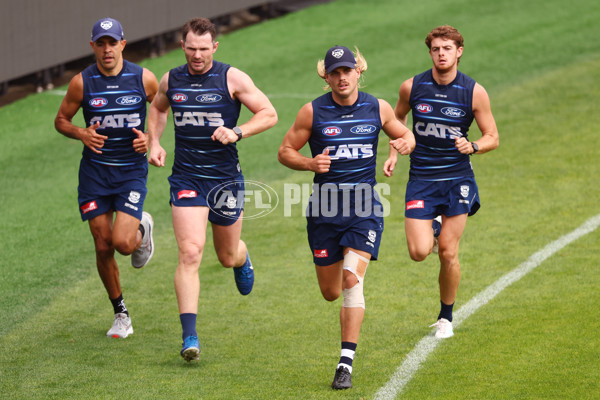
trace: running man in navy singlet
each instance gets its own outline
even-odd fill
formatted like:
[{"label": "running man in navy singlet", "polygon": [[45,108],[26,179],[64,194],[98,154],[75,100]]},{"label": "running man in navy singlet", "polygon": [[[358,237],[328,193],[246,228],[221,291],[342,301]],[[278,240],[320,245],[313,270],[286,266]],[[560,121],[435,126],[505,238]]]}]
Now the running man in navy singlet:
[{"label": "running man in navy singlet", "polygon": [[[441,307],[436,325],[436,338],[447,338],[453,335],[452,312],[460,280],[459,243],[466,225],[467,217],[476,213],[480,206],[479,194],[470,160],[471,155],[485,153],[499,147],[499,137],[488,95],[483,87],[457,69],[463,50],[463,36],[452,26],[440,26],[429,32],[426,41],[433,64],[433,68],[405,81],[401,86],[395,112],[398,119],[406,124],[408,113],[412,110],[413,128],[417,144],[410,158],[411,163],[405,201],[405,228],[409,253],[413,260],[422,261],[432,252],[438,252],[440,263],[439,283]],[[383,166],[386,177],[392,175],[397,159],[396,152],[390,148],[390,156]],[[482,134],[478,140],[469,142],[468,131],[474,118]]]},{"label": "running man in navy singlet", "polygon": [[[376,156],[379,133],[382,129],[391,139],[390,144],[400,154],[407,155],[414,149],[415,141],[412,132],[396,118],[389,103],[359,90],[359,79],[368,66],[357,49],[355,56],[347,47],[335,46],[327,51],[324,61],[318,63],[318,73],[326,82],[331,91],[304,105],[299,112],[294,123],[285,136],[279,150],[279,161],[291,169],[315,172],[313,190],[307,212],[307,228],[309,245],[313,255],[320,290],[326,300],[333,301],[343,295],[343,303],[340,312],[341,334],[341,354],[332,385],[332,389],[346,389],[351,387],[352,364],[365,311],[363,284],[367,267],[371,259],[376,260],[383,230],[383,208],[375,190]],[[304,157],[300,151],[308,142],[313,157]]]},{"label": "running man in navy singlet", "polygon": [[[206,17],[189,20],[183,27],[181,44],[187,63],[171,70],[161,78],[158,93],[150,107],[148,127],[150,138],[150,163],[159,167],[165,166],[166,153],[160,144],[170,108],[173,113],[175,132],[174,164],[169,178],[174,232],[179,246],[179,260],[175,274],[175,287],[179,308],[183,342],[180,354],[186,361],[197,360],[200,348],[196,326],[200,285],[199,268],[204,250],[208,220],[212,223],[214,245],[219,261],[224,267],[233,269],[236,285],[242,295],[248,295],[253,287],[254,273],[245,242],[240,239],[242,227],[244,178],[240,167],[236,145],[241,140],[269,129],[277,123],[277,114],[266,95],[257,88],[250,77],[238,69],[212,59],[219,45],[216,39],[216,27]],[[249,120],[237,125],[242,103],[253,115]]]},{"label": "running man in navy singlet", "polygon": [[[146,185],[148,169],[146,154],[148,150],[148,138],[144,131],[146,112],[146,102],[152,101],[158,89],[158,83],[153,73],[123,59],[122,53],[126,44],[120,22],[111,18],[103,18],[95,23],[90,44],[96,57],[96,62],[72,78],[55,120],[55,128],[65,136],[82,141],[84,146],[79,172],[78,200],[82,221],[88,221],[95,245],[98,271],[112,303],[116,319],[106,336],[124,338],[133,332],[130,316],[123,300],[117,263],[114,257],[115,250],[124,255],[130,255],[133,267],[140,268],[147,264],[154,252],[152,238],[153,220],[149,213],[142,211],[147,191]],[[81,107],[87,128],[76,127],[71,121]]]}]

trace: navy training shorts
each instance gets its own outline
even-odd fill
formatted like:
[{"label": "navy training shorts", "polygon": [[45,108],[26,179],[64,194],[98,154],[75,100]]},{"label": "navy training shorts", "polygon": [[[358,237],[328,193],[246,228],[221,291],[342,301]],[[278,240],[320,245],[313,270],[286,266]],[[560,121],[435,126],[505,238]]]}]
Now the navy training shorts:
[{"label": "navy training shorts", "polygon": [[352,190],[313,191],[307,210],[307,230],[309,246],[313,255],[313,262],[319,266],[326,266],[336,263],[344,258],[343,249],[347,247],[367,252],[372,255],[371,260],[377,260],[384,225],[383,210],[379,197],[371,185],[365,185],[362,189]]},{"label": "navy training shorts", "polygon": [[480,207],[478,188],[474,176],[464,178],[440,181],[432,181],[410,180],[407,185],[405,197],[405,217],[416,219],[432,219],[439,215],[444,215],[449,217],[467,213],[470,216],[475,214]]},{"label": "navy training shorts", "polygon": [[168,179],[170,183],[170,203],[178,207],[182,207],[205,206],[210,208],[208,218],[211,223],[222,226],[228,226],[234,224],[239,218],[244,208],[244,178],[242,174],[238,176],[230,179],[197,180],[179,176],[170,176]]},{"label": "navy training shorts", "polygon": [[133,216],[141,221],[144,203],[147,193],[147,183],[148,167],[147,162],[132,166],[109,166],[82,159],[80,165],[79,174],[78,201],[80,214],[83,221],[89,220],[110,211],[120,211]]}]

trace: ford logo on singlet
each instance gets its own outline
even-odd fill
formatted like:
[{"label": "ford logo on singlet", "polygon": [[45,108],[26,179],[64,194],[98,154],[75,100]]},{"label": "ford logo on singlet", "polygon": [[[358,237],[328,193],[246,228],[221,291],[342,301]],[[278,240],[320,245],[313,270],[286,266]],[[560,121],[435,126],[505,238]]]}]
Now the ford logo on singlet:
[{"label": "ford logo on singlet", "polygon": [[101,97],[97,97],[92,99],[89,101],[90,106],[97,108],[103,107],[104,106],[108,104],[108,103],[107,99]]},{"label": "ford logo on singlet", "polygon": [[120,105],[133,105],[141,102],[142,101],[142,97],[137,95],[126,95],[128,96],[123,96],[116,99],[116,103]]},{"label": "ford logo on singlet", "polygon": [[214,103],[219,102],[222,98],[222,96],[218,94],[202,94],[196,97],[196,101],[200,102],[201,103]]},{"label": "ford logo on singlet", "polygon": [[186,95],[182,93],[176,93],[171,97],[173,101],[179,103],[184,102],[188,99],[187,95]]},{"label": "ford logo on singlet", "polygon": [[441,112],[445,115],[450,117],[457,118],[464,117],[466,114],[466,112],[460,109],[452,107],[445,107],[441,109]]},{"label": "ford logo on singlet", "polygon": [[358,126],[354,126],[349,130],[353,133],[356,134],[368,134],[373,133],[376,131],[376,127],[372,125],[356,125]]},{"label": "ford logo on singlet", "polygon": [[421,103],[416,106],[416,110],[422,113],[430,113],[433,111],[433,107],[430,105],[426,103]]},{"label": "ford logo on singlet", "polygon": [[331,127],[327,127],[322,130],[322,133],[328,136],[336,136],[340,134],[341,134],[342,131],[341,128],[334,126],[329,126]]}]

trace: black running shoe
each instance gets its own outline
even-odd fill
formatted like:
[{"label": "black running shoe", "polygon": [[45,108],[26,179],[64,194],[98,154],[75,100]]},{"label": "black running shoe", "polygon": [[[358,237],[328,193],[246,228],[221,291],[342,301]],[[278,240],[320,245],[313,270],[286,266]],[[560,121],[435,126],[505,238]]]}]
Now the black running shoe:
[{"label": "black running shoe", "polygon": [[340,366],[336,371],[334,379],[331,385],[332,389],[338,390],[352,388],[351,378],[351,374],[346,367]]}]

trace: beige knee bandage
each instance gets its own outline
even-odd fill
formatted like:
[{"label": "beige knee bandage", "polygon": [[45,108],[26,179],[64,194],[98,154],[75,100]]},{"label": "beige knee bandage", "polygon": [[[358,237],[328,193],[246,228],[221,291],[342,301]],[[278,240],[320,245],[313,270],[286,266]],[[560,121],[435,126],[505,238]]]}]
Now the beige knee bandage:
[{"label": "beige knee bandage", "polygon": [[343,297],[343,302],[342,307],[349,308],[355,308],[359,307],[365,309],[365,303],[363,291],[363,282],[359,281],[356,285],[349,289],[345,289],[342,291]]},{"label": "beige knee bandage", "polygon": [[344,257],[343,264],[343,269],[347,270],[353,273],[361,283],[364,278],[370,260],[350,250]]},{"label": "beige knee bandage", "polygon": [[354,308],[359,307],[365,309],[365,303],[363,289],[363,283],[367,268],[370,260],[352,251],[349,251],[344,258],[344,262],[343,269],[350,271],[357,277],[358,283],[351,288],[342,290],[343,298],[343,307],[350,308]]}]

